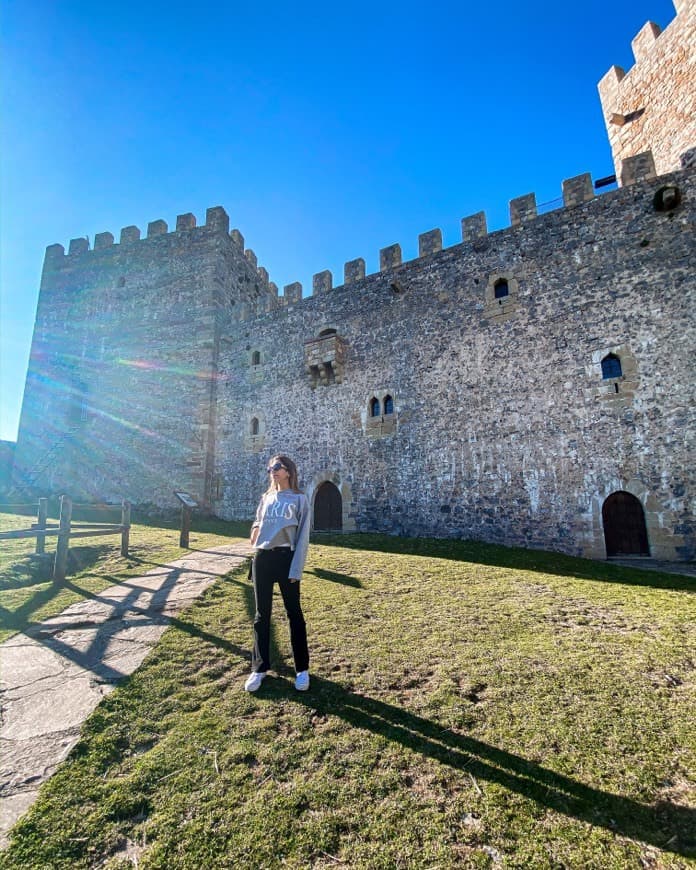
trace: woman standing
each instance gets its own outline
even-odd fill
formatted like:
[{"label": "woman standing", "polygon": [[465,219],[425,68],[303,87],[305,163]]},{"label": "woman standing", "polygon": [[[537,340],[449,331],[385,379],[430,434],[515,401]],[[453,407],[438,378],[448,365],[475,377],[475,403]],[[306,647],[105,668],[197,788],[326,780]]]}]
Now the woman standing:
[{"label": "woman standing", "polygon": [[256,607],[254,626],[255,641],[252,658],[252,672],[245,682],[245,690],[251,692],[258,690],[270,666],[270,623],[274,583],[278,582],[289,621],[292,648],[296,673],[295,688],[301,692],[309,689],[309,658],[305,622],[300,603],[300,582],[308,548],[310,524],[309,507],[306,496],[299,490],[297,469],[294,462],[287,456],[279,454],[271,458],[267,471],[270,477],[270,484],[260,501],[251,531],[250,541],[256,552],[252,564],[252,574]]}]

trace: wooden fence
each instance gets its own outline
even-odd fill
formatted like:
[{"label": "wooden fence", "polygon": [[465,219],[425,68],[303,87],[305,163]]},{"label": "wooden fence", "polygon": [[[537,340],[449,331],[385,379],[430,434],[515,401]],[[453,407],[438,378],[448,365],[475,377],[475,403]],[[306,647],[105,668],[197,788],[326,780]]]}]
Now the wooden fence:
[{"label": "wooden fence", "polygon": [[[119,506],[110,505],[74,504],[68,495],[60,497],[60,513],[57,525],[48,523],[48,498],[38,499],[37,520],[30,528],[0,533],[0,541],[36,537],[35,553],[40,554],[45,553],[45,539],[49,536],[58,536],[52,576],[53,581],[64,581],[66,574],[68,553],[71,538],[81,538],[114,534],[121,534],[121,556],[128,556],[130,525],[130,515],[131,505],[127,500],[121,503],[121,523],[102,523],[76,522],[72,520],[73,508],[86,508],[91,511],[113,510]],[[24,505],[15,507],[30,507]]]}]

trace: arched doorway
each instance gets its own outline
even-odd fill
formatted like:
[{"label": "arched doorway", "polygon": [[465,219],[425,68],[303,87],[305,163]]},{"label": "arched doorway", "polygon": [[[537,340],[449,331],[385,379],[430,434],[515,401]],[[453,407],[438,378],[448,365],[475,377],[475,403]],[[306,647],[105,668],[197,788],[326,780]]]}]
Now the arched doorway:
[{"label": "arched doorway", "polygon": [[605,501],[602,507],[602,515],[607,557],[618,556],[650,556],[646,526],[643,508],[638,498],[626,491],[618,491],[611,494]]},{"label": "arched doorway", "polygon": [[339,489],[332,483],[326,480],[317,489],[314,501],[314,529],[318,531],[342,530],[342,499]]}]

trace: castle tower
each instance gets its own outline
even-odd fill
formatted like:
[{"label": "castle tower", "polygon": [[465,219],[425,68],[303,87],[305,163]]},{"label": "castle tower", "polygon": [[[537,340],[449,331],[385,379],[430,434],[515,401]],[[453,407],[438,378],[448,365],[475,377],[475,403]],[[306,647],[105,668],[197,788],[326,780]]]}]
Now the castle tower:
[{"label": "castle tower", "polygon": [[174,233],[163,220],[150,222],[144,239],[136,226],[125,227],[117,244],[111,233],[97,234],[91,250],[87,239],[72,239],[67,255],[61,245],[50,245],[46,252],[14,465],[14,487],[48,493],[68,492],[77,499],[128,500],[142,504],[168,505],[174,489],[187,490],[206,505],[209,501],[215,445],[215,419],[220,347],[224,342],[219,312],[239,309],[270,293],[266,272],[256,266],[253,251],[244,252],[242,236],[235,230],[229,232],[229,218],[222,207],[208,209],[205,226],[197,227],[193,214],[179,215]]},{"label": "castle tower", "polygon": [[690,165],[696,158],[696,64],[696,2],[692,0],[673,0],[678,15],[663,31],[653,22],[647,22],[631,43],[636,64],[627,72],[613,65],[598,84],[599,93],[619,184],[626,182],[621,178],[624,159],[652,151],[656,175],[662,175]]}]

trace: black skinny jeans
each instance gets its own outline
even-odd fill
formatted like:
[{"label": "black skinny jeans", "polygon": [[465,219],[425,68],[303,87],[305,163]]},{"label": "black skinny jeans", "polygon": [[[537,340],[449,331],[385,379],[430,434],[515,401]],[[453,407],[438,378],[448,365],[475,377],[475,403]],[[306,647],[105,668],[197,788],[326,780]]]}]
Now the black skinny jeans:
[{"label": "black skinny jeans", "polygon": [[257,550],[252,566],[252,572],[256,609],[254,624],[255,641],[252,657],[252,671],[265,672],[270,668],[270,625],[274,583],[278,582],[290,626],[290,636],[296,672],[309,670],[309,658],[305,622],[300,603],[300,582],[290,582],[288,575],[293,555],[291,548],[282,548],[274,550]]}]

